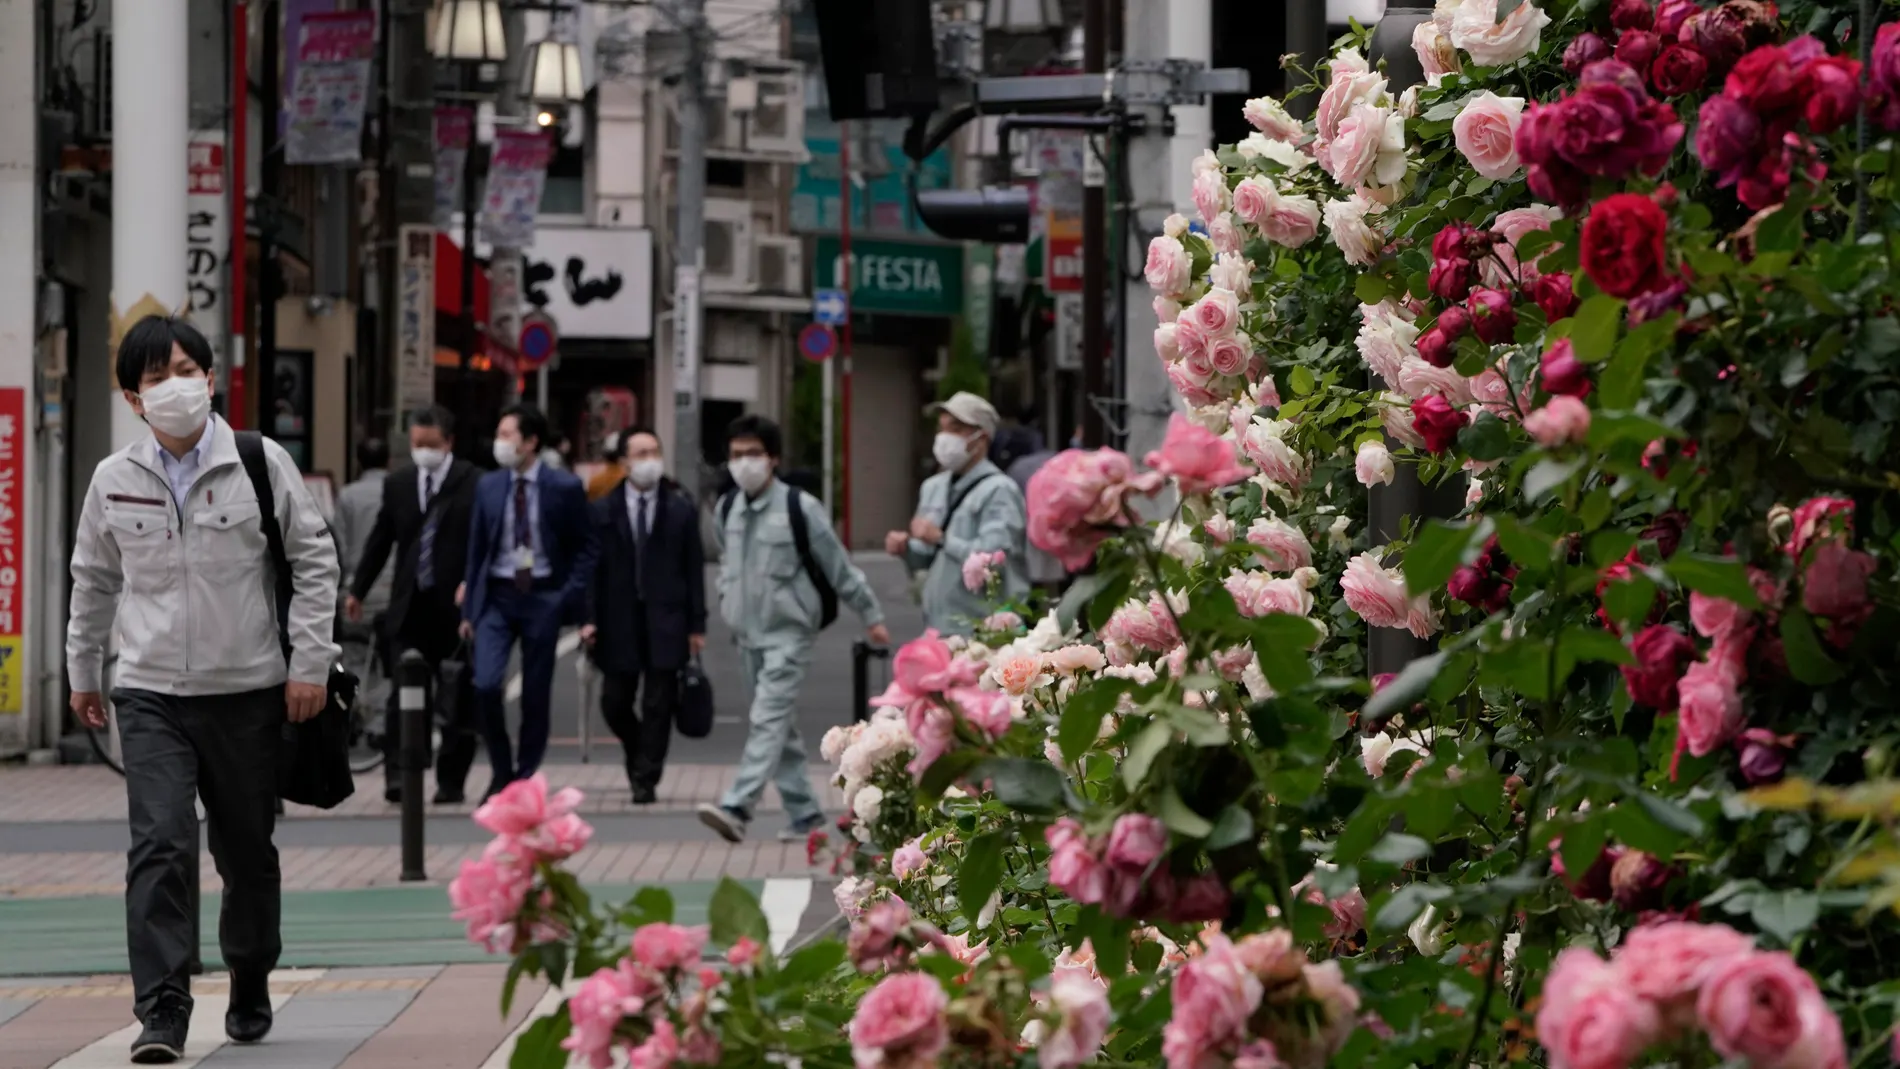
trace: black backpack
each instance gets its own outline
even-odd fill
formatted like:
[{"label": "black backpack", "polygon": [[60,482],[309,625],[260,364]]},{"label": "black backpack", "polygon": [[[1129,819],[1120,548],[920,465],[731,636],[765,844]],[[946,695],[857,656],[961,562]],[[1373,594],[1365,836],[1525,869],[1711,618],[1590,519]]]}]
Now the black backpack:
[{"label": "black backpack", "polygon": [[[838,617],[838,596],[828,577],[817,564],[812,554],[809,530],[801,499],[804,492],[787,482],[787,510],[796,552],[803,570],[818,592],[821,603],[821,616],[820,629],[828,628]],[[724,530],[732,507],[738,495],[737,488],[726,492],[720,499],[717,512],[720,529]]]}]

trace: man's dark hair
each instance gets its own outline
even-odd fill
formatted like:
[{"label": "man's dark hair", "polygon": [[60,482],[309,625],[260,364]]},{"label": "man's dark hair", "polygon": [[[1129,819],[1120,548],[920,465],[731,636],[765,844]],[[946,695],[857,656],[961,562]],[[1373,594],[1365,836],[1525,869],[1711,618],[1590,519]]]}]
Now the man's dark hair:
[{"label": "man's dark hair", "polygon": [[735,439],[750,438],[758,440],[768,456],[778,460],[782,455],[782,432],[778,424],[762,416],[748,414],[735,419],[729,426],[727,432],[728,443]]},{"label": "man's dark hair", "polygon": [[450,410],[438,405],[417,408],[410,413],[408,425],[412,427],[435,427],[445,438],[454,438],[455,420]]},{"label": "man's dark hair", "polygon": [[387,468],[390,460],[390,450],[384,439],[378,436],[363,438],[357,445],[356,450],[360,470],[371,470]]},{"label": "man's dark hair", "polygon": [[145,317],[131,327],[120,342],[116,360],[116,377],[122,389],[137,393],[147,372],[170,367],[171,361],[174,343],[209,376],[213,368],[213,355],[209,343],[201,333],[184,319],[154,314]]},{"label": "man's dark hair", "polygon": [[502,418],[513,416],[516,420],[520,434],[524,442],[530,438],[534,439],[537,450],[546,447],[550,441],[549,422],[544,414],[535,406],[528,404],[515,404],[502,411]]},{"label": "man's dark hair", "polygon": [[637,424],[621,432],[620,438],[621,454],[625,454],[632,437],[639,435],[645,435],[653,437],[661,446],[663,453],[665,449],[665,442],[660,437],[655,429],[650,426],[642,424]]}]

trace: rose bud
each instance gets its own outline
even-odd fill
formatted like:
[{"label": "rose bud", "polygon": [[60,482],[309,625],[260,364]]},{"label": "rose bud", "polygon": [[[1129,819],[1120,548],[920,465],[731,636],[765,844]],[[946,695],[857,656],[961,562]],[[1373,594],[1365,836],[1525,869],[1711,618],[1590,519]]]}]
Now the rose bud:
[{"label": "rose bud", "polygon": [[1619,906],[1631,912],[1658,908],[1661,904],[1662,894],[1673,875],[1672,869],[1650,854],[1637,850],[1627,850],[1612,866],[1610,876],[1611,898]]},{"label": "rose bud", "polygon": [[1509,343],[1512,339],[1516,323],[1516,316],[1510,296],[1501,290],[1486,288],[1473,290],[1466,304],[1473,321],[1473,328],[1481,341],[1491,345]]},{"label": "rose bud", "polygon": [[1698,50],[1681,44],[1669,44],[1659,53],[1650,69],[1650,79],[1657,92],[1666,97],[1677,96],[1693,92],[1700,88],[1706,79],[1708,71],[1708,61]]},{"label": "rose bud", "polygon": [[1646,0],[1615,0],[1611,8],[1610,20],[1613,26],[1620,31],[1647,31],[1653,28],[1656,18],[1656,12]]},{"label": "rose bud", "polygon": [[1448,301],[1463,300],[1468,294],[1478,275],[1477,265],[1470,260],[1459,257],[1436,260],[1430,270],[1428,285],[1432,294]]},{"label": "rose bud", "polygon": [[1471,316],[1464,307],[1454,305],[1446,308],[1438,315],[1435,326],[1449,338],[1454,341],[1467,333],[1471,326]]},{"label": "rose bud", "polygon": [[1474,606],[1483,605],[1489,598],[1490,577],[1474,565],[1466,565],[1458,568],[1447,582],[1447,591],[1452,598]]},{"label": "rose bud", "polygon": [[1655,33],[1644,30],[1631,30],[1621,36],[1615,50],[1615,57],[1630,66],[1640,74],[1646,75],[1661,48],[1661,42]]},{"label": "rose bud", "polygon": [[1580,302],[1575,294],[1572,277],[1566,272],[1553,272],[1541,275],[1531,287],[1533,299],[1544,313],[1547,322],[1555,322],[1573,315]]},{"label": "rose bud", "polygon": [[1695,13],[1683,21],[1677,36],[1680,43],[1693,47],[1707,59],[1712,73],[1725,73],[1748,47],[1740,21],[1722,8]]},{"label": "rose bud", "polygon": [[1745,782],[1753,787],[1779,782],[1783,775],[1793,741],[1792,737],[1779,737],[1766,729],[1751,728],[1742,732],[1736,743],[1739,753],[1739,768]]},{"label": "rose bud", "polygon": [[1670,510],[1659,515],[1641,531],[1640,537],[1657,543],[1659,554],[1665,559],[1672,557],[1679,547],[1690,518],[1680,510]]},{"label": "rose bud", "polygon": [[1554,396],[1559,395],[1583,398],[1590,393],[1592,386],[1586,368],[1575,358],[1573,345],[1567,337],[1560,340],[1542,356],[1540,364],[1541,384],[1546,391]]},{"label": "rose bud", "polygon": [[1661,0],[1656,9],[1654,29],[1664,40],[1677,40],[1683,22],[1700,10],[1695,0]]},{"label": "rose bud", "polygon": [[1413,428],[1424,441],[1427,449],[1434,454],[1444,453],[1456,444],[1458,434],[1471,420],[1464,411],[1454,407],[1441,395],[1431,394],[1414,400],[1411,405]]},{"label": "rose bud", "polygon": [[1608,901],[1611,896],[1610,876],[1614,866],[1624,852],[1621,847],[1609,847],[1601,850],[1586,872],[1573,881],[1563,865],[1560,839],[1551,841],[1551,872],[1562,881],[1576,898],[1593,901]]},{"label": "rose bud", "polygon": [[1609,42],[1593,32],[1586,31],[1577,35],[1565,49],[1562,60],[1565,71],[1574,77],[1578,76],[1591,64],[1611,57],[1612,51]]},{"label": "rose bud", "polygon": [[1456,348],[1454,342],[1441,328],[1436,326],[1427,330],[1418,337],[1416,345],[1421,358],[1435,367],[1444,368],[1451,366],[1454,361]]}]

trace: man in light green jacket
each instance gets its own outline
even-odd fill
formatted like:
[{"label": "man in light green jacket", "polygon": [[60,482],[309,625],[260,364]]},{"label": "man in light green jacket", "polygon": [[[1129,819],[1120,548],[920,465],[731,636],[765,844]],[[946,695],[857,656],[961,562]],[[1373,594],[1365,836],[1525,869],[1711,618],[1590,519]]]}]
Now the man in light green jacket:
[{"label": "man in light green jacket", "polygon": [[1025,568],[1026,506],[1020,487],[987,458],[998,425],[998,413],[986,399],[961,391],[935,408],[939,426],[932,453],[943,470],[926,481],[920,491],[919,505],[908,532],[892,531],[886,536],[886,551],[905,560],[913,570],[928,570],[921,601],[926,623],[943,634],[967,635],[989,613],[994,600],[987,589],[969,590],[965,578],[965,564],[976,554],[1003,554],[990,569],[1000,580],[999,600],[1021,596],[1028,589]]}]

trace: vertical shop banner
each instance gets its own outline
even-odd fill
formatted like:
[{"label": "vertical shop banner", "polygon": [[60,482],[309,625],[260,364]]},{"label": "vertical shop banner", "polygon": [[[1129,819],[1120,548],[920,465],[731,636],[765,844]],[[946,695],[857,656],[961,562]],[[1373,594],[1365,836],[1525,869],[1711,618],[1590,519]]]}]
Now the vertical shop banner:
[{"label": "vertical shop banner", "polygon": [[499,130],[496,134],[484,193],[481,220],[481,238],[492,247],[523,248],[533,245],[537,211],[544,191],[547,167],[554,148],[549,133]]},{"label": "vertical shop banner", "polygon": [[434,113],[434,168],[435,196],[434,225],[445,232],[453,228],[454,215],[460,208],[461,184],[465,178],[466,162],[473,126],[474,116],[472,110],[464,107],[437,107]]},{"label": "vertical shop banner", "polygon": [[187,315],[211,345],[215,365],[224,366],[229,313],[226,304],[224,271],[229,249],[225,184],[226,145],[223,131],[206,131],[194,135],[188,146],[187,259]]},{"label": "vertical shop banner", "polygon": [[522,307],[523,256],[518,252],[497,250],[491,254],[489,269],[490,289],[488,335],[491,344],[506,350],[515,350],[523,326]]},{"label": "vertical shop banner", "polygon": [[375,40],[374,13],[364,11],[309,14],[302,20],[296,50],[297,64],[288,103],[288,122],[285,137],[285,160],[291,164],[353,164],[361,161],[361,146]]},{"label": "vertical shop banner", "polygon": [[398,288],[396,314],[398,318],[397,390],[400,410],[406,411],[433,404],[435,399],[435,231],[433,227],[403,226],[399,233]]},{"label": "vertical shop banner", "polygon": [[970,334],[971,349],[974,356],[987,364],[990,353],[990,341],[993,310],[995,247],[987,244],[973,244],[967,248],[963,315]]},{"label": "vertical shop banner", "polygon": [[23,631],[27,613],[25,577],[26,555],[25,530],[26,429],[25,422],[25,389],[18,387],[0,388],[0,715],[21,714],[28,667],[25,663]]}]

